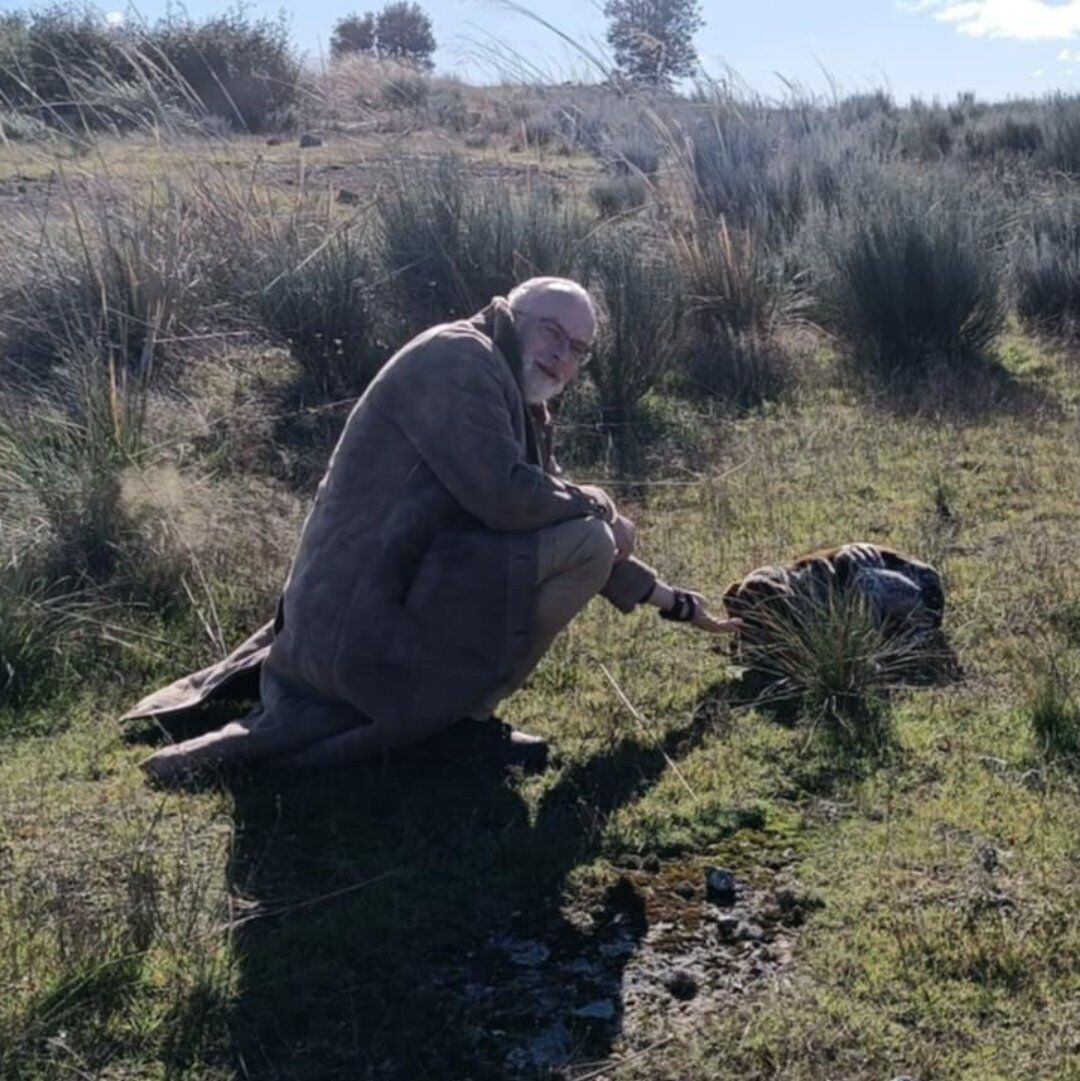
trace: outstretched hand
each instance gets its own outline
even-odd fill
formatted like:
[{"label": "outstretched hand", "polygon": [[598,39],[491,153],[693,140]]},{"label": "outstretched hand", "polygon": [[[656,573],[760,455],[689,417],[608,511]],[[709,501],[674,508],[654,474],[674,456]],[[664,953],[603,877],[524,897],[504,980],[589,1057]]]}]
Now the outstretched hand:
[{"label": "outstretched hand", "polygon": [[689,622],[693,626],[712,634],[736,633],[743,625],[743,620],[736,618],[718,618],[709,612],[705,599],[701,594],[691,590],[684,591],[696,601],[694,614]]}]

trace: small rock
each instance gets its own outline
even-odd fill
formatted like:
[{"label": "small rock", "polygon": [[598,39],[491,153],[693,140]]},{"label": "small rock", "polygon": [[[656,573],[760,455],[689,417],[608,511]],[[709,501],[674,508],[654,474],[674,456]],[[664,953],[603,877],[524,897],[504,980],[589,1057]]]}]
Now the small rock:
[{"label": "small rock", "polygon": [[672,996],[681,1001],[688,1001],[696,996],[698,989],[698,983],[693,974],[683,969],[675,969],[664,978],[665,986]]},{"label": "small rock", "polygon": [[302,148],[310,148],[322,146],[322,139],[313,133],[303,133],[299,139],[299,146]]},{"label": "small rock", "polygon": [[642,870],[654,874],[659,873],[661,866],[659,858],[655,853],[650,853],[642,860]]},{"label": "small rock", "polygon": [[22,183],[16,184],[16,192],[20,194],[25,194],[27,190],[26,184]]},{"label": "small rock", "polygon": [[754,942],[760,942],[765,940],[765,933],[760,926],[751,922],[740,922],[737,928],[736,935],[740,940]]},{"label": "small rock", "polygon": [[694,898],[696,894],[696,890],[693,884],[689,882],[681,882],[675,885],[674,890],[676,894],[686,900],[690,900]]},{"label": "small rock", "polygon": [[343,188],[337,192],[336,202],[347,205],[354,205],[360,202],[360,197],[356,192]]},{"label": "small rock", "polygon": [[976,854],[976,859],[987,873],[993,873],[997,868],[999,864],[999,854],[996,848],[990,845],[983,845],[978,850]]},{"label": "small rock", "polygon": [[706,888],[708,897],[715,903],[725,906],[729,906],[735,903],[737,891],[736,881],[732,872],[725,868],[709,867],[705,869]]},{"label": "small rock", "polygon": [[727,915],[719,917],[716,921],[716,928],[721,938],[728,939],[733,939],[737,933],[741,921],[735,916]]},{"label": "small rock", "polygon": [[279,137],[275,136],[272,136],[266,139],[266,146],[278,146],[282,144],[283,140]]},{"label": "small rock", "polygon": [[572,1011],[573,1016],[589,1020],[608,1021],[614,1019],[616,1012],[615,1004],[609,1000],[597,1000]]}]

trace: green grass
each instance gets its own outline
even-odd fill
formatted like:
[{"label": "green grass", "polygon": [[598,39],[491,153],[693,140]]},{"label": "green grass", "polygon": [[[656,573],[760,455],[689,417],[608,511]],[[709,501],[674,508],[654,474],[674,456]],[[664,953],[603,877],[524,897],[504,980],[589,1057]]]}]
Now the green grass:
[{"label": "green grass", "polygon": [[[741,703],[736,679],[709,640],[640,612],[626,618],[598,599],[556,644],[527,688],[507,704],[509,720],[553,739],[562,762],[540,777],[519,780],[391,763],[325,777],[276,778],[253,772],[218,790],[160,795],[144,787],[135,765],[148,746],[124,741],[113,719],[121,705],[176,670],[165,650],[106,685],[91,671],[82,689],[25,715],[26,729],[52,733],[8,740],[0,767],[0,979],[10,990],[0,1008],[0,1061],[4,1077],[128,1076],[169,1078],[503,1077],[505,1048],[532,1036],[536,1023],[510,972],[480,965],[489,933],[500,928],[572,949],[588,948],[588,916],[602,910],[626,865],[655,854],[665,875],[698,879],[705,863],[723,863],[763,890],[777,873],[822,902],[795,938],[793,963],[697,1024],[692,1035],[624,1063],[618,1077],[663,1078],[1061,1078],[1077,1071],[1080,927],[1076,914],[1077,780],[1064,765],[1043,762],[1023,708],[1032,693],[1030,659],[1039,633],[1069,645],[1048,614],[1064,603],[1080,545],[1062,497],[1078,467],[1071,413],[933,422],[891,415],[827,390],[791,409],[737,421],[709,472],[684,485],[636,488],[641,551],[671,578],[716,597],[750,566],[843,539],[887,540],[940,561],[948,578],[948,625],[968,678],[960,685],[907,692],[892,702],[893,746],[885,757],[856,760],[803,724],[783,725]],[[649,1047],[643,1029],[606,1041],[576,1033],[579,1062]],[[480,1010],[462,991],[481,976],[495,987],[497,1005]],[[647,721],[643,729],[615,697],[599,665],[606,666]],[[1037,375],[1052,386],[1075,377],[1048,364]],[[630,872],[648,905],[660,887]],[[549,990],[569,998],[576,990],[551,976]],[[978,857],[987,845],[998,853],[993,872]],[[1042,770],[1040,787],[1020,781],[1030,768]],[[943,490],[954,523],[940,525]]]},{"label": "green grass", "polygon": [[[36,622],[29,585],[1,608],[0,646],[34,685],[0,704],[0,1075],[2,1079],[485,1079],[602,1076],[646,1079],[963,1079],[1080,1077],[1080,941],[1075,706],[1069,681],[1046,684],[1048,658],[1069,674],[1080,650],[1076,491],[1080,374],[1071,346],[1037,341],[1011,330],[996,347],[1001,377],[931,372],[906,398],[847,383],[832,351],[791,360],[791,390],[778,401],[737,413],[654,386],[637,411],[644,477],[610,479],[590,429],[586,394],[568,412],[561,461],[571,477],[605,483],[639,525],[639,551],[673,583],[699,589],[717,603],[727,585],[754,567],[853,539],[892,544],[933,562],[946,574],[948,631],[965,679],[884,696],[879,740],[852,747],[810,717],[758,707],[716,643],[643,610],[627,617],[594,600],[505,709],[512,723],[551,738],[559,758],[544,775],[523,779],[394,759],[351,771],[288,778],[251,770],[195,792],[159,793],[145,786],[136,764],[161,737],[153,725],[122,732],[114,718],[149,688],[214,659],[270,615],[311,492],[344,414],[297,395],[298,360],[243,336],[185,355],[176,383],[147,393],[141,456],[119,456],[108,502],[110,576],[60,622]],[[329,202],[340,177],[352,186],[401,149],[402,139],[370,135],[304,151],[245,138],[211,149],[133,139],[102,144],[69,170],[134,188],[169,174],[229,176],[268,222],[310,200],[338,222],[353,213]],[[726,989],[697,1014],[633,1009],[634,964],[658,932],[674,952],[704,941],[712,918],[700,903],[705,867],[730,867],[776,933],[757,955],[731,943],[713,948]],[[461,156],[479,175],[524,180],[524,165],[579,195],[598,174],[595,162],[496,147]],[[567,1022],[563,1070],[508,1067],[507,1052],[527,1046],[557,1015]],[[596,988],[560,965],[600,954],[618,926],[636,936],[632,953],[608,958],[607,983]],[[0,155],[0,181],[18,171],[32,191],[55,159],[22,143]],[[543,943],[553,956],[534,970],[492,954],[494,934]],[[591,998],[615,998],[627,1010],[609,1031],[572,1017]],[[3,528],[48,525],[29,485],[24,503],[4,507]],[[417,132],[407,145],[419,156],[446,152],[440,133]],[[61,525],[81,507],[75,487],[54,504]],[[628,712],[603,672],[608,670],[641,717]]]}]

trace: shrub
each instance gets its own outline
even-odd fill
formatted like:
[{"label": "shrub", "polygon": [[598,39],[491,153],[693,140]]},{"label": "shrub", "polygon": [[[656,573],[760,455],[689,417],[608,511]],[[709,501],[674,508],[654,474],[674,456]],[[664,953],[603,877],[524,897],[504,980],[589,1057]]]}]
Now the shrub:
[{"label": "shrub", "polygon": [[320,229],[295,221],[265,241],[258,272],[262,280],[256,284],[257,309],[265,325],[286,342],[304,370],[307,382],[325,401],[361,394],[377,371],[382,357],[375,338],[373,284],[377,276],[369,240],[360,226],[330,231],[327,225]]},{"label": "shrub", "polygon": [[740,225],[751,225],[767,214],[770,201],[768,169],[773,153],[770,139],[761,125],[719,113],[712,120],[698,124],[693,130],[691,137],[692,172],[700,205],[705,212]]},{"label": "shrub", "polygon": [[899,183],[867,175],[844,211],[831,217],[818,233],[826,265],[820,291],[824,319],[849,338],[860,359],[887,372],[911,371],[933,358],[953,361],[982,354],[998,336],[1006,316],[998,255],[990,227],[960,190],[937,189],[918,182]]},{"label": "shrub", "polygon": [[740,332],[724,327],[716,327],[710,331],[697,334],[690,345],[684,371],[684,379],[693,395],[704,394],[738,410],[749,409],[779,398],[793,387],[795,376],[791,360],[773,337],[753,332]]},{"label": "shrub", "polygon": [[645,181],[637,175],[620,175],[606,179],[590,187],[589,196],[601,217],[611,217],[645,205],[647,197],[647,186]]},{"label": "shrub", "polygon": [[380,203],[383,260],[394,278],[397,303],[408,327],[418,330],[433,322],[462,317],[479,309],[494,295],[504,295],[521,278],[539,274],[568,275],[574,265],[578,245],[589,225],[572,200],[562,200],[554,190],[540,185],[518,195],[498,181],[473,177],[457,158],[444,158],[430,166],[414,167],[391,174]]},{"label": "shrub", "polygon": [[628,227],[597,232],[584,254],[583,277],[600,301],[604,313],[594,354],[588,369],[599,396],[604,426],[610,431],[615,445],[618,468],[625,473],[635,466],[641,448],[633,426],[640,399],[665,376],[675,359],[680,325],[677,270],[666,249],[649,244],[638,230]]},{"label": "shrub", "polygon": [[603,155],[616,173],[639,173],[652,178],[658,171],[662,157],[662,149],[656,138],[641,125],[630,130],[611,135],[603,144]]},{"label": "shrub", "polygon": [[1045,166],[1071,174],[1080,173],[1080,100],[1059,95],[1050,99],[1045,106],[1043,138],[1043,144],[1040,160]]},{"label": "shrub", "polygon": [[1074,199],[1062,198],[1044,204],[1037,209],[1020,239],[1014,265],[1014,274],[1018,315],[1032,326],[1064,334],[1075,334],[1080,327],[1080,205]]},{"label": "shrub", "polygon": [[837,103],[836,110],[840,122],[846,126],[863,123],[868,120],[880,116],[892,117],[896,115],[897,109],[891,94],[887,91],[880,89],[874,91],[849,95]]},{"label": "shrub", "polygon": [[206,112],[226,120],[236,129],[257,132],[287,125],[297,104],[300,68],[284,21],[251,20],[241,6],[200,23],[187,19],[167,19],[157,24],[149,34],[149,47],[182,82]]},{"label": "shrub", "polygon": [[392,109],[408,108],[413,109],[421,108],[427,104],[430,94],[430,80],[421,73],[407,70],[388,75],[380,89],[380,103],[383,108]]},{"label": "shrub", "polygon": [[169,183],[151,186],[148,197],[120,197],[106,190],[72,207],[73,223],[51,222],[43,238],[34,243],[13,224],[6,231],[4,278],[0,290],[0,355],[8,385],[38,386],[51,380],[55,394],[64,398],[76,418],[86,420],[88,408],[103,410],[117,444],[133,448],[140,440],[146,388],[157,378],[171,339],[183,336],[212,311],[208,272],[212,260],[199,223],[179,190]]},{"label": "shrub", "polygon": [[1008,115],[966,128],[964,132],[964,147],[968,156],[976,160],[990,160],[1006,155],[1031,157],[1043,147],[1043,130],[1038,121],[1033,119],[1022,119]]}]

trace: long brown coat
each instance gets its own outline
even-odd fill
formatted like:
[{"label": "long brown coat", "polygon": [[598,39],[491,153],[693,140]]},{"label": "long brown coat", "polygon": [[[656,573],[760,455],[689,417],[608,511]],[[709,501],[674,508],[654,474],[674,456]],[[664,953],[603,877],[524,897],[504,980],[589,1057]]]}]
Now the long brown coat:
[{"label": "long brown coat", "polygon": [[[497,297],[473,318],[435,327],[407,343],[381,370],[349,415],[304,525],[276,616],[224,660],[142,699],[124,718],[183,713],[211,699],[258,688],[263,711],[295,714],[298,723],[323,706],[340,716],[343,705],[379,722],[454,720],[499,687],[529,648],[536,597],[537,529],[574,517],[596,515],[610,519],[615,509],[602,490],[572,485],[556,475],[550,450],[550,422],[537,424],[523,397],[521,363],[511,309]],[[623,611],[629,611],[651,591],[656,573],[633,557],[616,566],[602,594]]]}]

